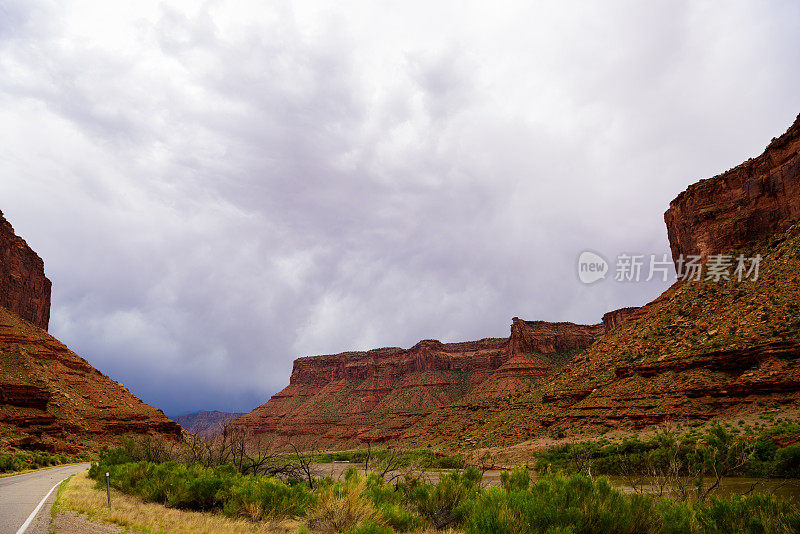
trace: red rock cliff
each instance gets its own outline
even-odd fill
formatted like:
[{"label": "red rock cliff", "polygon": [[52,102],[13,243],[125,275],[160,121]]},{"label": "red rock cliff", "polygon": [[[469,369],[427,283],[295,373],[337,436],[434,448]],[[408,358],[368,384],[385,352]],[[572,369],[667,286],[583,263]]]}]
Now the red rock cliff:
[{"label": "red rock cliff", "polygon": [[800,219],[800,116],[786,133],[772,141],[761,155],[715,177],[695,183],[675,198],[664,215],[673,258],[677,259],[679,255],[708,255],[723,253],[755,242],[766,236],[783,232]]},{"label": "red rock cliff", "polygon": [[9,445],[68,452],[102,443],[113,443],[124,434],[160,435],[172,439],[181,439],[182,429],[159,410],[146,404],[132,394],[121,384],[107,377],[46,332],[49,316],[51,283],[44,275],[43,260],[16,234],[0,212],[0,448]]},{"label": "red rock cliff", "polygon": [[642,308],[638,307],[627,307],[608,312],[604,314],[602,319],[605,333],[609,332],[615,327],[621,323],[631,315],[638,310]]},{"label": "red rock cliff", "polygon": [[236,424],[245,426],[248,430],[296,440],[314,440],[336,445],[352,443],[398,439],[404,430],[436,409],[459,401],[467,396],[492,397],[518,391],[552,372],[554,368],[547,356],[586,348],[603,332],[602,325],[587,326],[568,323],[548,323],[540,321],[523,321],[515,317],[510,338],[492,338],[460,343],[444,343],[434,340],[422,340],[409,349],[391,348],[300,358],[295,360],[289,386],[271,397],[268,402],[237,420]]},{"label": "red rock cliff", "polygon": [[554,323],[542,321],[526,321],[515,317],[512,319],[511,332],[509,342],[511,354],[532,353],[552,354],[563,351],[588,348],[603,332],[603,325],[578,325],[566,322]]},{"label": "red rock cliff", "polygon": [[51,290],[51,282],[45,275],[43,261],[27,244],[24,240],[16,235],[13,228],[0,211],[0,305],[41,328],[47,330],[49,322]]}]

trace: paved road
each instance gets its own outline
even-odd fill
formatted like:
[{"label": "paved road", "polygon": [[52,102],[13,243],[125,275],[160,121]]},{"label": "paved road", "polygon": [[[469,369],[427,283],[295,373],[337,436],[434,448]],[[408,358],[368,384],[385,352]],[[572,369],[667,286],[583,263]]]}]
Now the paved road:
[{"label": "paved road", "polygon": [[[88,468],[90,464],[79,464],[75,465],[62,466],[4,478],[0,478],[0,534],[16,534],[45,496],[58,482],[71,475],[82,471]],[[47,533],[50,519],[49,509],[54,499],[56,491],[54,490],[37,514],[36,518],[26,530],[26,534]]]}]

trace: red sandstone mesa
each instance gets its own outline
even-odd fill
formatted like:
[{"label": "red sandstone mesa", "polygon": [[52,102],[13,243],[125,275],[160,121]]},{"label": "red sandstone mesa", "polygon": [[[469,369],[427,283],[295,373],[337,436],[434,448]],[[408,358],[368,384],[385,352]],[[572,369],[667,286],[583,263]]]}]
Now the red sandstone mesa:
[{"label": "red sandstone mesa", "polygon": [[275,395],[266,403],[235,422],[257,433],[268,433],[289,438],[312,437],[336,444],[398,439],[404,430],[439,408],[470,397],[491,397],[520,391],[553,372],[554,364],[546,358],[565,352],[585,350],[602,334],[604,326],[522,320],[514,317],[509,338],[492,338],[460,343],[444,343],[434,340],[423,340],[409,349],[387,348],[322,356],[305,357],[295,360],[289,386]]}]

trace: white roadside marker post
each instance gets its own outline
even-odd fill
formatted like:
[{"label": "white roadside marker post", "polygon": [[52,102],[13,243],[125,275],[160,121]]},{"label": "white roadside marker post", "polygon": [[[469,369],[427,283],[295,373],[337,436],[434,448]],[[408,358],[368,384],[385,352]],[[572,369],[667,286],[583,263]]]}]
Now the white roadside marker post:
[{"label": "white roadside marker post", "polygon": [[110,493],[110,473],[106,472],[107,493],[108,505],[109,509],[111,508]]}]

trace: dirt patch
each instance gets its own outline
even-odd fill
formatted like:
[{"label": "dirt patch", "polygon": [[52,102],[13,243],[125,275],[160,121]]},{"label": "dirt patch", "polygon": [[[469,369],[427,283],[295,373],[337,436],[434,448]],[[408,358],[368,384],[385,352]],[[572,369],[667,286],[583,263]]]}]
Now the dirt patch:
[{"label": "dirt patch", "polygon": [[55,514],[52,525],[56,534],[117,534],[126,532],[124,529],[118,526],[100,522],[91,521],[85,516],[72,511],[66,511]]}]

